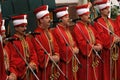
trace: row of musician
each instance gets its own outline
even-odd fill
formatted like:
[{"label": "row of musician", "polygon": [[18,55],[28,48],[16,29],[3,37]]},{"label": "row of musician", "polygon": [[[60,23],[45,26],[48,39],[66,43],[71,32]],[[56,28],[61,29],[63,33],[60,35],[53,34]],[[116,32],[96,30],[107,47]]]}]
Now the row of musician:
[{"label": "row of musician", "polygon": [[4,80],[120,80],[120,59],[119,54],[120,54],[119,50],[120,44],[120,16],[117,17],[115,21],[114,21],[108,17],[109,13],[109,8],[110,4],[108,4],[108,1],[99,1],[95,3],[99,6],[98,7],[100,12],[100,17],[96,19],[92,26],[90,23],[90,19],[89,4],[80,5],[76,7],[76,9],[77,13],[80,18],[80,20],[79,20],[74,24],[72,29],[70,29],[70,22],[69,18],[68,7],[64,7],[58,8],[55,10],[57,18],[61,20],[56,26],[55,28],[49,28],[50,24],[50,17],[47,4],[39,7],[34,10],[35,15],[38,20],[38,27],[34,30],[33,34],[32,32],[26,34],[27,16],[26,14],[18,15],[12,17],[13,24],[14,26],[15,32],[13,36],[9,38],[5,38],[4,35],[5,31],[4,24],[4,20],[1,21],[1,35],[3,35],[3,40],[0,41],[3,42],[4,59],[6,74],[6,79],[1,79]]}]

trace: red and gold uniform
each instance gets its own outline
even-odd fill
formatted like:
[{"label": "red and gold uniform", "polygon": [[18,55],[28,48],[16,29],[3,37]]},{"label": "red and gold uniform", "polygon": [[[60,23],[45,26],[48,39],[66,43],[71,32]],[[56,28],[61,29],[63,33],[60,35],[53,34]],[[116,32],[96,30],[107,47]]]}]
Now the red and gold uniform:
[{"label": "red and gold uniform", "polygon": [[[120,71],[120,56],[118,56],[117,64],[117,73],[116,71],[117,75],[117,80],[120,80],[120,75],[119,77]],[[119,38],[120,36],[120,15],[118,15],[115,21],[115,24],[117,24],[117,28],[119,28],[118,30],[119,34]],[[120,51],[119,50],[119,54],[117,55],[120,55]]]},{"label": "red and gold uniform", "polygon": [[[31,69],[32,69],[36,75],[37,70],[37,58],[35,50],[30,37],[26,35],[25,34],[26,28],[27,30],[26,24],[27,26],[27,15],[25,14],[21,14],[23,15],[17,15],[12,17],[13,24],[15,29],[15,34],[9,39],[7,39],[11,42],[6,45],[9,47],[10,56],[9,63],[9,67],[10,75],[8,76],[8,80],[10,79],[14,80],[18,79],[16,80],[34,80],[36,79],[34,75],[31,70]],[[30,70],[30,66],[31,68]]]},{"label": "red and gold uniform", "polygon": [[[101,42],[100,42],[98,34],[96,33],[94,27],[89,24],[85,24],[80,21],[76,23],[76,27],[75,25],[73,32],[74,30],[74,35],[76,39],[78,46],[81,52],[79,55],[79,60],[81,61],[82,67],[83,68],[80,68],[78,73],[79,79],[84,80],[88,80],[86,79],[91,80],[96,80],[100,77],[98,75],[99,65],[100,67],[99,62],[100,62],[99,60],[93,51],[92,46],[93,45],[101,44]],[[86,38],[84,37],[85,35],[86,37]],[[89,42],[86,41],[88,40]]]},{"label": "red and gold uniform", "polygon": [[[6,74],[5,70],[4,59],[3,46],[3,33],[5,33],[5,29],[4,22],[3,21],[5,20],[0,20],[0,78],[1,80],[5,80],[6,78]],[[1,16],[1,12],[0,14]]]},{"label": "red and gold uniform", "polygon": [[[107,20],[103,19],[102,17],[98,19],[97,18],[97,22],[95,22],[95,25],[97,29],[98,34],[99,33],[101,40],[103,44],[103,48],[102,57],[104,62],[103,67],[103,69],[102,69],[104,73],[103,74],[104,80],[110,80],[110,76],[111,78],[110,74],[114,75],[113,69],[114,71],[115,67],[113,66],[117,64],[115,63],[113,62],[115,61],[116,62],[118,52],[115,52],[115,55],[113,51],[115,50],[113,50],[114,48],[117,49],[119,48],[114,47],[114,36],[116,36],[110,33],[110,32],[105,29],[106,28],[110,30],[116,34],[120,34],[118,33],[119,31],[117,30],[119,30],[114,24],[112,20],[108,18]],[[116,59],[114,60],[113,58],[113,56],[114,58],[116,54]],[[101,23],[103,26],[102,26],[99,24],[97,23]],[[110,67],[113,67],[111,71]],[[107,21],[109,22],[107,23],[106,21]],[[104,26],[105,28],[102,27]],[[111,55],[112,57],[110,57]]]},{"label": "red and gold uniform", "polygon": [[[61,55],[60,60],[60,66],[63,72],[65,73],[66,77],[68,77],[68,80],[77,80],[77,75],[78,67],[79,67],[77,62],[74,56],[72,55],[74,54],[73,51],[70,50],[73,49],[71,50],[76,49],[77,48],[76,43],[74,40],[72,35],[68,27],[65,28],[65,27],[59,24],[58,24],[56,28],[54,29],[53,33],[56,33],[54,35],[57,40],[58,46],[59,44],[60,52],[60,57]],[[62,75],[61,74],[60,80],[65,80],[65,77]],[[64,35],[64,39],[63,37]]]},{"label": "red and gold uniform", "polygon": [[[41,74],[41,78],[39,79],[43,80],[56,79],[58,79],[60,74],[57,72],[56,71],[56,67],[52,61],[50,59],[48,55],[52,56],[53,55],[59,56],[59,49],[55,39],[52,34],[51,31],[52,30],[47,30],[47,31],[41,28],[40,27],[39,25],[35,30],[35,32],[40,33],[40,35],[36,35],[34,40],[32,41],[34,41],[34,45],[37,53],[39,65],[39,68],[41,72],[39,75]],[[40,42],[42,45],[42,46],[39,44]],[[37,39],[38,41],[35,40]],[[44,46],[44,50],[43,48]],[[47,50],[47,54],[46,52]]]},{"label": "red and gold uniform", "polygon": [[[50,17],[48,9],[48,5],[44,5],[40,6],[34,10],[35,15],[36,13],[36,17],[38,20],[38,25],[36,29],[35,28],[35,33],[41,33],[38,35],[34,35],[33,42],[34,40],[34,44],[37,54],[39,66],[39,70],[38,75],[41,80],[58,80],[60,74],[57,67],[55,67],[59,65],[57,63],[59,60],[59,48],[54,37],[53,38],[53,33],[52,35],[50,28],[49,30],[50,22]],[[55,63],[57,64],[54,64]]]},{"label": "red and gold uniform", "polygon": [[[14,38],[18,38],[20,39],[12,42],[14,43],[9,44],[10,48],[10,53],[11,51],[10,55],[11,53],[10,66],[10,72],[15,74],[18,80],[25,80],[27,79],[32,80],[36,78],[32,78],[35,76],[33,74],[31,78],[30,74],[32,74],[29,69],[27,65],[23,59],[23,58],[29,63],[29,65],[32,64],[36,67],[36,71],[37,69],[37,58],[36,53],[34,49],[33,45],[30,38],[26,36],[27,37],[21,37],[16,34],[12,37]],[[16,47],[16,48],[12,45],[14,44]],[[15,49],[17,48],[19,51],[19,52]],[[22,58],[20,55],[20,54],[24,57]]]}]

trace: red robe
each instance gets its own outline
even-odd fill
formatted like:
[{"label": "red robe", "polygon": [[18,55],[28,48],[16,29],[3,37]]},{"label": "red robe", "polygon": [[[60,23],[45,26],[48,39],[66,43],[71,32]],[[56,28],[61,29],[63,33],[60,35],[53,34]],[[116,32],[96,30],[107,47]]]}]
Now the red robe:
[{"label": "red robe", "polygon": [[[120,76],[119,75],[120,75],[120,51],[119,51],[119,57],[117,61],[117,80],[120,80]],[[119,27],[119,32],[120,32],[120,15],[117,16],[116,20],[115,20],[115,24],[117,24],[117,27]],[[120,38],[120,35],[119,35]],[[119,34],[120,34],[120,33]]]},{"label": "red robe", "polygon": [[[0,42],[0,78],[1,80],[5,80],[6,78],[6,74],[5,69],[4,60],[3,47],[1,46],[3,46],[1,42],[1,39]],[[1,30],[0,33],[1,34]],[[1,28],[0,27],[0,29],[1,29]],[[2,35],[0,35],[0,36],[1,36]]]},{"label": "red robe", "polygon": [[[31,63],[36,65],[36,69],[37,67],[37,58],[36,53],[34,49],[32,42],[31,44],[31,39],[30,38],[26,36],[24,39],[26,41],[23,41],[27,43],[25,43],[26,46],[23,45],[25,44],[21,41],[23,40],[19,38],[21,37],[18,37],[16,34],[12,37],[14,38],[18,38],[21,40],[17,40],[13,41],[13,44],[11,43],[8,44],[8,46],[10,50],[11,57],[10,62],[10,72],[15,74],[16,75],[18,80],[26,80],[26,72],[29,68],[27,70],[27,66],[24,60],[22,59],[17,51],[13,45],[14,43],[18,49],[19,50],[21,54],[28,63]],[[28,80],[33,80],[34,79],[35,80],[36,78],[34,76],[33,74],[32,77],[30,76],[27,77],[32,78]],[[30,74],[32,74],[31,72]]]},{"label": "red robe", "polygon": [[[95,21],[94,25],[97,31],[100,36],[103,46],[103,48],[102,57],[104,61],[103,68],[103,80],[112,80],[109,78],[113,76],[109,76],[114,74],[113,73],[112,71],[114,71],[109,68],[113,66],[111,65],[110,64],[111,60],[110,57],[110,53],[111,55],[110,51],[111,53],[110,49],[114,41],[114,37],[111,35],[110,34],[110,33],[99,24],[98,23],[98,22],[102,24],[103,26],[104,24],[104,27],[108,28],[106,21],[105,23],[106,19],[105,21],[102,17],[100,18],[98,18],[96,22]],[[119,34],[119,29],[118,28],[110,18],[108,18],[109,24],[110,26],[111,24],[111,27],[115,34]]]},{"label": "red robe", "polygon": [[6,75],[4,62],[3,49],[0,41],[0,78],[1,80],[5,80],[6,79]]},{"label": "red robe", "polygon": [[[77,22],[75,26],[74,27],[73,31],[74,33],[74,37],[75,37],[79,48],[81,52],[79,55],[79,59],[81,62],[82,66],[83,67],[79,69],[78,76],[79,80],[96,80],[96,79],[98,80],[98,69],[100,65],[100,64],[96,62],[98,61],[100,62],[92,51],[92,46],[91,48],[90,44],[97,44],[97,43],[101,44],[100,40],[99,39],[98,35],[95,31],[94,29],[90,24],[87,26],[81,22]],[[90,34],[88,28],[89,28],[92,34],[93,40],[93,42],[90,36]],[[99,64],[94,66],[96,67],[92,67],[94,61],[95,63]],[[89,45],[86,41],[86,39],[90,41],[90,43]],[[83,35],[84,33],[84,37]]]},{"label": "red robe", "polygon": [[[4,49],[3,52],[4,52],[4,64],[5,64],[5,70],[7,71],[7,75],[9,75],[9,63],[11,58],[12,58],[10,57],[11,55],[10,55],[10,51],[9,48],[7,44],[6,45],[4,45]],[[8,43],[9,44],[9,43]]]},{"label": "red robe", "polygon": [[[39,74],[38,74],[41,80],[50,80],[50,78],[52,75],[53,73],[53,75],[57,74],[58,76],[59,77],[58,73],[57,73],[54,71],[56,68],[54,64],[54,67],[52,67],[53,63],[52,62],[49,58],[47,54],[44,50],[44,49],[48,52],[49,55],[55,55],[59,56],[59,49],[55,39],[52,34],[50,30],[48,30],[49,38],[45,32],[45,30],[44,30],[38,26],[35,30],[35,32],[40,33],[40,35],[35,35],[35,38],[33,39],[35,48],[37,53],[39,65]],[[43,49],[40,44],[36,41],[36,39],[41,43],[43,47],[45,48]],[[50,41],[49,39],[50,37],[51,39]],[[51,40],[52,45],[50,43]]]},{"label": "red robe", "polygon": [[[72,59],[74,58],[73,55],[72,50],[71,52],[70,47],[73,48],[71,47],[76,47],[76,43],[73,38],[70,32],[69,28],[66,28],[65,30],[64,26],[63,26],[59,24],[57,26],[53,31],[55,37],[59,46],[60,52],[60,66],[65,75],[68,79],[69,80],[78,80],[76,76],[78,76],[76,74],[79,66],[78,66],[76,62],[75,64],[75,60],[77,63],[76,59]],[[65,78],[61,73],[60,79],[58,80],[65,80]],[[71,36],[73,41],[71,42],[70,43],[70,38],[69,37]],[[70,34],[68,37],[67,30]],[[74,67],[75,71],[74,73],[73,69]],[[70,45],[67,45],[68,42]],[[73,46],[71,46],[72,43]],[[64,35],[64,39],[63,37]],[[67,44],[66,42],[67,40]]]},{"label": "red robe", "polygon": [[[6,79],[6,75],[4,62],[3,50],[1,42],[1,39],[0,41],[0,78],[1,80],[5,80]],[[2,19],[2,15],[0,11],[0,23]],[[0,25],[0,37],[2,32],[1,29],[1,23]]]}]

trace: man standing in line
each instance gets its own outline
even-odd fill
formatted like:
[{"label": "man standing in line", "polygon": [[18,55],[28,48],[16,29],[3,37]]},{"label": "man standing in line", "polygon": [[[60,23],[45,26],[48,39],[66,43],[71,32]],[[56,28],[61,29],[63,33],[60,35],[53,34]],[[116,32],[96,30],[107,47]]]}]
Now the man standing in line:
[{"label": "man standing in line", "polygon": [[30,38],[25,34],[26,28],[27,30],[26,24],[27,26],[27,15],[25,14],[20,14],[22,15],[17,15],[12,17],[13,24],[15,29],[15,34],[12,36],[11,43],[8,44],[10,52],[11,57],[10,62],[10,68],[9,66],[10,75],[8,76],[8,80],[36,80],[36,78],[34,74],[32,73],[35,73],[36,75],[37,69],[37,58],[36,53],[34,49],[33,45]]},{"label": "man standing in line", "polygon": [[[60,60],[60,64],[61,64],[60,66],[62,70],[65,74],[65,76],[69,79],[67,80],[79,80],[79,78],[77,79],[77,74],[78,68],[80,68],[78,63],[75,56],[74,55],[78,56],[76,55],[79,53],[79,49],[78,49],[75,41],[72,34],[71,35],[70,27],[70,23],[69,23],[70,21],[68,11],[68,7],[61,7],[59,8],[58,8],[55,10],[57,18],[58,18],[60,22],[58,23],[56,27],[53,31],[55,37],[59,46],[60,52],[60,57],[61,55]],[[66,80],[64,76],[62,75],[60,75],[60,80]]]},{"label": "man standing in line", "polygon": [[1,80],[5,80],[6,78],[6,74],[5,70],[4,59],[3,46],[3,38],[1,38],[5,35],[5,31],[4,20],[1,20],[0,23],[0,39],[1,37],[0,42],[0,78]]},{"label": "man standing in line", "polygon": [[54,61],[56,63],[58,62],[60,58],[59,53],[59,49],[55,39],[53,36],[53,35],[50,29],[49,30],[50,26],[50,14],[48,10],[48,5],[43,5],[39,7],[34,10],[34,12],[36,16],[38,23],[38,27],[36,28],[34,32],[37,33],[41,33],[38,35],[34,35],[35,37],[33,39],[35,48],[37,53],[39,66],[38,76],[39,76],[41,80],[58,80],[58,79],[60,75],[59,71],[57,69],[55,63],[54,65]]},{"label": "man standing in line", "polygon": [[75,37],[79,48],[81,53],[79,54],[79,58],[83,66],[83,67],[79,69],[78,75],[79,79],[84,80],[100,80],[99,77],[98,71],[99,69],[100,63],[99,65],[100,61],[98,58],[99,57],[95,55],[97,51],[98,52],[102,50],[101,40],[100,42],[99,37],[99,36],[96,32],[92,25],[90,23],[90,17],[89,4],[82,4],[84,5],[80,5],[76,7],[76,9],[77,13],[81,20],[77,21],[76,25],[75,25],[73,30],[74,34]]},{"label": "man standing in line", "polygon": [[117,45],[115,44],[118,43],[120,40],[120,39],[117,35],[116,37],[116,34],[119,35],[119,29],[117,28],[120,28],[116,26],[112,20],[113,19],[111,19],[108,17],[110,12],[109,8],[110,6],[110,4],[108,0],[99,0],[101,1],[96,1],[96,3],[95,3],[98,7],[101,15],[102,16],[96,19],[94,24],[97,31],[101,39],[103,46],[103,51],[101,55],[104,61],[103,68],[102,66],[103,70],[102,68],[103,72],[103,80],[117,80],[116,78],[117,74],[116,73],[117,71],[116,67],[117,63],[116,62],[118,58],[118,54],[119,50],[118,52],[119,49]]}]

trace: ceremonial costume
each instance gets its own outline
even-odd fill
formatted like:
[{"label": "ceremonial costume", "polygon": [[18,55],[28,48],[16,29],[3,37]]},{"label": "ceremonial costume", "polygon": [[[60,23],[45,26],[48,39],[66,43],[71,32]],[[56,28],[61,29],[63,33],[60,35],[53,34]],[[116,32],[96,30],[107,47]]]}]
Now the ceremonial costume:
[{"label": "ceremonial costume", "polygon": [[[37,33],[41,33],[38,35],[34,35],[33,42],[34,40],[34,46],[36,50],[38,59],[39,67],[39,71],[38,73],[40,74],[38,74],[41,80],[50,80],[55,79],[53,80],[58,80],[58,79],[60,75],[59,71],[54,63],[54,62],[56,63],[59,61],[55,61],[53,57],[55,57],[59,59],[59,49],[55,39],[53,36],[53,34],[52,34],[50,29],[47,28],[49,27],[48,25],[46,29],[45,26],[41,26],[42,24],[42,23],[40,23],[37,28],[36,28],[34,32]],[[46,5],[42,5],[44,6],[41,6],[35,9],[34,13],[35,13],[38,20],[42,20],[46,19],[46,23],[43,23],[44,24],[42,25],[49,23],[50,17],[49,19],[49,15],[48,6]],[[47,21],[48,19],[48,23]],[[52,57],[52,61],[51,59]]]},{"label": "ceremonial costume", "polygon": [[[96,22],[94,24],[97,31],[100,36],[103,46],[103,50],[102,55],[101,53],[104,62],[103,67],[103,80],[111,80],[115,79],[116,75],[117,77],[116,72],[116,62],[118,58],[118,46],[114,43],[116,43],[115,41],[117,37],[118,36],[114,35],[114,33],[118,35],[119,35],[119,30],[118,28],[111,19],[106,16],[102,16],[106,13],[102,13],[101,16],[103,17],[101,17],[94,21]],[[95,4],[97,4],[99,9],[101,12],[105,10],[107,13],[107,9],[108,11],[110,5],[108,1],[107,3],[107,0],[103,1],[100,1],[99,3],[99,1]]]},{"label": "ceremonial costume", "polygon": [[[65,25],[63,25],[61,24],[65,22],[63,21],[59,23],[58,23],[56,27],[53,31],[53,33],[57,41],[58,45],[60,49],[60,66],[63,72],[66,74],[64,75],[66,76],[60,75],[60,79],[58,80],[66,80],[65,77],[65,76],[69,79],[68,80],[80,80],[78,79],[77,79],[77,75],[78,67],[80,68],[80,66],[78,66],[78,62],[77,61],[75,57],[73,56],[77,54],[78,54],[79,50],[76,45],[76,42],[75,42],[73,37],[69,28],[69,26]],[[63,18],[66,19],[66,23],[67,23],[67,19],[69,19],[68,14],[68,10],[67,12],[68,8],[66,7],[60,7],[62,8],[58,8],[55,10],[57,17],[58,18],[62,20]]]},{"label": "ceremonial costume", "polygon": [[3,46],[2,34],[5,32],[4,20],[1,20],[0,23],[0,78],[1,80],[5,80],[6,78],[6,74],[5,70],[4,59]]},{"label": "ceremonial costume", "polygon": [[[93,50],[93,46],[98,45],[98,44],[101,45],[101,43],[99,39],[99,36],[95,31],[92,25],[89,25],[91,24],[87,22],[83,22],[85,21],[81,19],[82,20],[78,21],[74,27],[73,31],[74,33],[74,35],[76,39],[78,46],[80,50],[79,59],[80,60],[82,65],[83,65],[82,68],[80,68],[78,73],[79,79],[84,80],[100,80],[98,79],[99,77],[98,72],[100,64],[98,63],[100,63],[100,59],[97,59],[99,58],[95,55],[95,51]],[[78,16],[82,18],[82,16],[87,15],[89,15],[89,9],[88,4],[83,4],[85,5],[81,5],[76,7],[77,11],[77,14],[80,15]]]},{"label": "ceremonial costume", "polygon": [[36,74],[37,70],[37,58],[36,53],[34,49],[33,45],[30,38],[27,36],[23,35],[19,32],[18,31],[18,30],[22,32],[22,34],[25,30],[21,31],[23,30],[20,30],[25,28],[26,29],[27,19],[27,15],[23,14],[24,15],[13,16],[12,18],[13,22],[16,32],[12,37],[14,40],[10,40],[11,43],[7,46],[11,46],[9,48],[11,57],[10,60],[10,73],[13,73],[17,78],[17,80],[33,80],[37,79],[35,77],[28,66],[29,63],[29,65],[33,71],[35,71]]},{"label": "ceremonial costume", "polygon": [[[120,50],[118,56],[119,56],[116,64],[117,64],[117,80],[120,80],[120,75],[119,77],[120,73],[120,55],[119,57],[120,54]],[[115,21],[115,25],[116,23],[117,25],[118,30],[117,30],[119,33],[119,38],[120,36],[120,15],[118,15]]]}]

